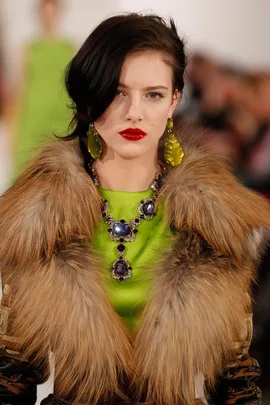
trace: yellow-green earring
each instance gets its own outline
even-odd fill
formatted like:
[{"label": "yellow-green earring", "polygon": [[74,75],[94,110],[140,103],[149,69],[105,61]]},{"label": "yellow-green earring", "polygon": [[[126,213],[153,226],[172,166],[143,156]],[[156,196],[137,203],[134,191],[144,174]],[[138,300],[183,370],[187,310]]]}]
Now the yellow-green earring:
[{"label": "yellow-green earring", "polygon": [[102,144],[99,136],[98,133],[95,128],[93,123],[92,122],[89,126],[88,133],[88,142],[87,147],[88,145],[88,150],[90,154],[94,160],[98,159],[101,155],[102,151]]},{"label": "yellow-green earring", "polygon": [[169,164],[174,167],[179,166],[184,156],[184,152],[179,142],[173,133],[173,121],[170,117],[167,121],[167,138],[165,144],[165,148],[164,155],[166,163]]}]

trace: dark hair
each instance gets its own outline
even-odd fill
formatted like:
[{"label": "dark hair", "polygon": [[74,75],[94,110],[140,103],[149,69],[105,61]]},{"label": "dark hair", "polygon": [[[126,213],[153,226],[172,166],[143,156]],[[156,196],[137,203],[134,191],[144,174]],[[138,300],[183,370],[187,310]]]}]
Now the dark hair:
[{"label": "dark hair", "polygon": [[118,86],[122,65],[128,53],[144,50],[157,50],[168,54],[172,59],[172,64],[174,72],[174,88],[182,91],[184,84],[183,76],[186,66],[186,59],[183,42],[178,36],[174,21],[171,19],[168,25],[162,17],[155,15],[143,15],[135,13],[120,15],[107,19],[97,26],[84,43],[69,65],[66,72],[66,89],[73,102],[74,117],[71,123],[72,132],[65,139],[71,139],[85,137],[88,129],[89,123],[94,121],[104,112],[114,99]]}]

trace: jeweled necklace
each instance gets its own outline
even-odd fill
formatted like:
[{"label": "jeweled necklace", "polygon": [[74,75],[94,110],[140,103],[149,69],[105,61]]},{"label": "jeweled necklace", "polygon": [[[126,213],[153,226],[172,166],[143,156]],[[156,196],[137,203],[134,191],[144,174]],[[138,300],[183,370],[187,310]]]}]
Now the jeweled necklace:
[{"label": "jeweled necklace", "polygon": [[[156,214],[156,201],[160,190],[165,180],[164,168],[162,173],[156,173],[153,181],[150,187],[153,191],[152,197],[141,200],[137,208],[139,215],[129,221],[123,219],[117,220],[109,215],[110,206],[108,201],[102,197],[103,206],[102,209],[102,215],[105,221],[109,226],[107,230],[112,241],[120,242],[117,247],[118,259],[113,262],[111,269],[111,277],[121,282],[122,282],[131,277],[132,266],[128,260],[124,258],[124,253],[126,248],[125,243],[134,241],[135,237],[138,232],[137,228],[142,220],[151,220]],[[96,171],[93,167],[89,166],[91,178],[92,178],[97,188],[100,185]]]}]

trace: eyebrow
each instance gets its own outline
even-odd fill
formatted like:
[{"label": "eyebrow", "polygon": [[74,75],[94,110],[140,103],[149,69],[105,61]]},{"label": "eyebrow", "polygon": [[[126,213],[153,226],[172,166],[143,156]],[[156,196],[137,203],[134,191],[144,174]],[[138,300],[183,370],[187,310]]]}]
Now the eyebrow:
[{"label": "eyebrow", "polygon": [[[160,89],[168,90],[168,87],[161,85],[158,85],[154,86],[149,86],[143,89],[145,91],[149,91],[153,90]],[[129,89],[130,87],[122,83],[119,83],[119,87],[126,89]]]}]

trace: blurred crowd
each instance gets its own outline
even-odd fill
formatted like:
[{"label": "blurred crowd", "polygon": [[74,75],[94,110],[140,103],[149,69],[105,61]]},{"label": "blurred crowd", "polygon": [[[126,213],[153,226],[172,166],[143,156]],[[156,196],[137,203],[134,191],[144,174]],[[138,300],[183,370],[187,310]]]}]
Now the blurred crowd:
[{"label": "blurred crowd", "polygon": [[238,175],[245,185],[261,193],[270,199],[270,67],[268,72],[249,72],[218,63],[214,59],[198,53],[191,56],[187,77],[188,86],[186,91],[184,107],[178,113],[178,122],[183,125],[189,125],[203,129],[203,142],[209,146],[212,151],[222,156]]},{"label": "blurred crowd", "polygon": [[[191,57],[187,75],[187,84],[185,93],[183,97],[183,106],[179,108],[177,116],[177,124],[185,130],[189,126],[189,132],[196,131],[200,134],[202,143],[213,152],[221,156],[245,185],[250,188],[270,199],[270,67],[268,72],[250,72],[219,63],[214,59],[198,52]],[[252,353],[259,361],[262,368],[262,374],[260,385],[264,392],[270,391],[270,254],[269,249],[265,253],[259,270],[258,283],[254,290],[254,335]]]}]

